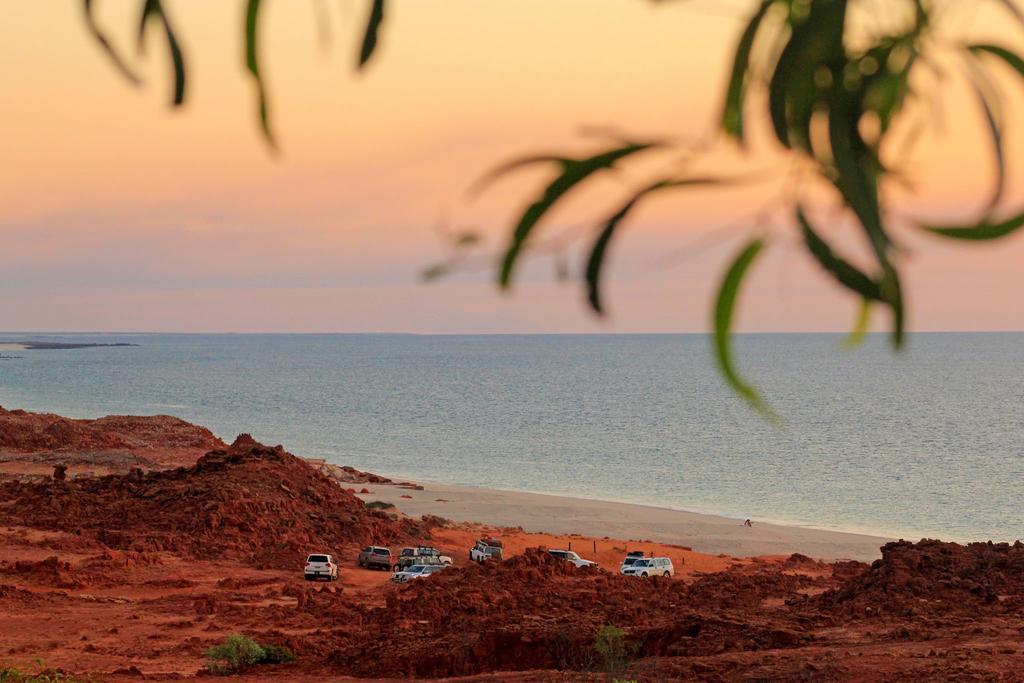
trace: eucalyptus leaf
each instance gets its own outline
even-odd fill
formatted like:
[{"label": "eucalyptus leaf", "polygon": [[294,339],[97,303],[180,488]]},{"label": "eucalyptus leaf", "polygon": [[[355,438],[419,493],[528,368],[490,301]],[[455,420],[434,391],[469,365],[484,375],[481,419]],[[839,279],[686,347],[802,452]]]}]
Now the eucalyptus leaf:
[{"label": "eucalyptus leaf", "polygon": [[733,137],[743,145],[744,142],[743,112],[746,86],[749,78],[749,63],[753,44],[762,22],[769,8],[774,4],[776,0],[763,0],[747,25],[736,48],[722,116],[722,124],[727,134]]},{"label": "eucalyptus leaf", "polygon": [[124,60],[96,21],[94,11],[96,3],[92,0],[83,0],[83,5],[86,28],[103,50],[118,71],[133,85],[141,85],[141,80]]},{"label": "eucalyptus leaf", "polygon": [[359,55],[358,67],[361,68],[369,61],[374,54],[378,41],[378,33],[381,25],[384,19],[385,0],[372,0],[372,4]]},{"label": "eucalyptus leaf", "polygon": [[173,106],[180,106],[184,102],[186,82],[186,74],[184,58],[181,48],[174,31],[159,0],[145,0],[139,26],[137,41],[139,51],[142,52],[144,48],[145,30],[150,19],[157,19],[163,28],[174,73],[174,83],[171,102]]},{"label": "eucalyptus leaf", "polygon": [[[596,173],[611,168],[620,160],[656,146],[652,143],[628,143],[622,146],[610,149],[582,159],[563,158],[558,160],[561,172],[544,189],[540,196],[533,201],[522,213],[515,227],[501,263],[498,280],[500,287],[508,287],[511,283],[514,267],[521,252],[535,226],[551,208],[571,190]],[[536,161],[536,157],[528,162]]]},{"label": "eucalyptus leaf", "polygon": [[883,301],[880,284],[844,259],[836,255],[830,246],[814,231],[801,207],[797,207],[797,217],[808,251],[826,271],[839,283],[867,300]]},{"label": "eucalyptus leaf", "polygon": [[588,301],[592,309],[599,314],[603,312],[600,294],[600,276],[608,245],[620,224],[639,202],[652,193],[668,189],[705,185],[714,185],[722,183],[722,178],[703,178],[664,179],[651,184],[643,188],[630,197],[627,202],[601,224],[601,228],[592,246],[585,269]]},{"label": "eucalyptus leaf", "polygon": [[921,225],[922,228],[936,235],[953,239],[975,241],[987,241],[1002,238],[1014,233],[1024,225],[1024,211],[1003,221],[993,223],[988,218],[975,224],[961,225],[943,225],[929,224]]},{"label": "eucalyptus leaf", "polygon": [[756,238],[746,244],[733,260],[721,282],[714,310],[714,352],[721,372],[729,387],[765,418],[778,424],[778,417],[770,407],[762,399],[757,391],[741,377],[736,369],[732,352],[732,326],[736,303],[742,282],[748,270],[763,248],[764,240]]},{"label": "eucalyptus leaf", "polygon": [[248,0],[246,9],[245,22],[245,64],[255,83],[260,127],[265,139],[272,149],[276,149],[276,141],[270,124],[266,91],[260,68],[258,49],[258,29],[261,0]]}]

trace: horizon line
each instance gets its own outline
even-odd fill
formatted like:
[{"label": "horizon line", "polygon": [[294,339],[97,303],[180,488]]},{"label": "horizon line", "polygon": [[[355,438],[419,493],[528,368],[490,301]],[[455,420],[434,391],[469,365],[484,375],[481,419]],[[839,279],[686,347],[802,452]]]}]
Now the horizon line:
[{"label": "horizon line", "polygon": [[[172,335],[189,336],[396,336],[611,336],[712,336],[713,332],[708,331],[696,332],[672,332],[650,331],[615,332],[416,332],[390,331],[174,331],[104,331],[72,330],[50,331],[10,331],[0,331],[0,335],[76,335],[101,336],[129,335],[142,336]],[[783,335],[849,336],[849,331],[747,331],[731,333],[735,336]],[[907,336],[938,334],[1005,334],[1024,333],[1024,329],[992,329],[988,330],[926,330],[907,332]],[[870,337],[889,336],[890,332],[872,331],[864,334]]]}]

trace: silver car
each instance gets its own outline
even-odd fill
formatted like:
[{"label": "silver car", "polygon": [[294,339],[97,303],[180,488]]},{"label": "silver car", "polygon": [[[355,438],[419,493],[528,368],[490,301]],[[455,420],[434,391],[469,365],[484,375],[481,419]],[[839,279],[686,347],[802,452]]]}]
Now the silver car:
[{"label": "silver car", "polygon": [[394,573],[391,578],[391,581],[397,583],[404,583],[412,580],[426,577],[444,570],[448,565],[436,564],[417,564],[409,567],[404,570]]}]

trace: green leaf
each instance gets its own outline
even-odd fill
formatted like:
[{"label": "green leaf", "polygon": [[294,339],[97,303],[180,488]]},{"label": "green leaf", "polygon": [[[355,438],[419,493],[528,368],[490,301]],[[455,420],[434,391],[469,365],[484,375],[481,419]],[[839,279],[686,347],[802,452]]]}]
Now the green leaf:
[{"label": "green leaf", "polygon": [[904,338],[904,306],[899,278],[889,256],[891,241],[883,226],[878,200],[878,168],[872,155],[857,131],[857,125],[862,111],[850,97],[832,97],[829,115],[829,137],[837,173],[835,184],[846,202],[858,219],[866,234],[881,268],[879,283],[881,298],[891,308],[893,315],[892,341],[895,348],[901,348]]},{"label": "green leaf", "polygon": [[266,140],[272,149],[276,149],[276,142],[270,125],[266,92],[259,65],[257,42],[257,33],[261,0],[248,0],[245,21],[245,63],[247,69],[254,79],[257,91],[258,113],[261,130]]},{"label": "green leaf", "polygon": [[993,44],[973,44],[968,46],[969,50],[976,55],[983,54],[989,54],[997,57],[1001,59],[1022,76],[1024,76],[1024,58],[1013,52],[1001,46]]},{"label": "green leaf", "polygon": [[750,56],[753,44],[762,21],[769,8],[774,4],[774,0],[762,0],[761,4],[747,25],[741,37],[736,49],[722,116],[722,124],[726,133],[736,139],[742,145],[744,141],[743,118],[743,107],[748,76]]},{"label": "green leaf", "polygon": [[769,83],[769,112],[777,139],[788,148],[796,147],[810,153],[810,124],[819,96],[819,87],[815,80],[818,70],[824,68],[832,72],[833,88],[841,87],[841,80],[836,75],[845,59],[843,40],[847,4],[847,0],[817,0],[799,5],[807,5],[809,15],[790,18],[791,33],[776,64]]},{"label": "green leaf", "polygon": [[360,69],[368,62],[373,55],[378,41],[378,31],[384,19],[384,0],[373,0],[373,2],[360,51],[358,66]]},{"label": "green leaf", "polygon": [[797,218],[808,250],[823,268],[838,282],[845,287],[861,295],[864,299],[882,301],[880,285],[867,275],[844,259],[836,255],[831,248],[813,229],[806,217],[801,207],[797,207]]},{"label": "green leaf", "polygon": [[[562,171],[552,182],[547,185],[541,195],[525,209],[518,221],[502,261],[499,276],[499,285],[506,288],[510,285],[515,264],[533,229],[545,214],[550,209],[568,192],[599,171],[612,168],[619,160],[655,146],[653,143],[629,143],[582,159],[557,159]],[[539,159],[535,157],[525,161],[521,161],[504,167],[506,170],[527,163],[534,163]]]},{"label": "green leaf", "polygon": [[565,164],[572,160],[564,157],[544,154],[521,157],[502,164],[484,174],[473,183],[467,190],[468,195],[475,196],[480,194],[498,179],[515,170],[536,164],[551,163]]},{"label": "green leaf", "polygon": [[122,58],[106,35],[96,22],[94,14],[95,3],[91,0],[83,0],[84,17],[87,29],[109,58],[117,69],[128,81],[137,86],[141,84],[141,80]]},{"label": "green leaf", "polygon": [[749,268],[764,246],[763,239],[757,238],[746,244],[731,264],[721,283],[714,310],[714,348],[717,361],[721,372],[728,385],[741,397],[765,418],[774,423],[778,423],[778,418],[774,412],[761,398],[757,391],[739,376],[734,363],[732,353],[732,325],[735,306],[742,281]]},{"label": "green leaf", "polygon": [[969,225],[921,225],[922,228],[936,235],[959,240],[982,241],[997,239],[1008,236],[1024,226],[1024,212],[1000,222],[994,223],[987,218],[977,224]]},{"label": "green leaf", "polygon": [[853,329],[843,341],[843,347],[847,349],[851,349],[859,347],[863,342],[869,329],[870,323],[870,315],[872,307],[872,301],[868,299],[863,298],[859,306]]},{"label": "green leaf", "polygon": [[145,31],[148,21],[152,18],[160,19],[166,38],[175,76],[172,97],[172,106],[181,106],[184,101],[186,81],[186,74],[183,54],[172,27],[162,7],[160,0],[145,0],[139,26],[138,39],[138,48],[141,53],[144,49],[144,41]]},{"label": "green leaf", "polygon": [[600,232],[591,249],[585,271],[588,299],[593,310],[599,314],[603,313],[599,286],[602,266],[609,243],[620,224],[638,203],[649,194],[667,189],[704,185],[719,184],[724,180],[715,178],[689,178],[676,180],[661,180],[645,187],[637,192],[619,209],[602,223]]}]

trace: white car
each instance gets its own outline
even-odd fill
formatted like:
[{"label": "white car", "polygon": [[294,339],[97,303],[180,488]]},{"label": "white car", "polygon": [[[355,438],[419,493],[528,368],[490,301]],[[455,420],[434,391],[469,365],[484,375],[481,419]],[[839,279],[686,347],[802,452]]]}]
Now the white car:
[{"label": "white car", "polygon": [[644,577],[655,576],[659,576],[670,577],[674,575],[674,568],[671,559],[666,557],[639,558],[629,566],[625,566],[620,570],[623,575]]},{"label": "white car", "polygon": [[570,550],[555,550],[549,549],[548,553],[556,557],[572,563],[577,567],[585,567],[596,566],[596,563],[582,558],[576,553]]},{"label": "white car", "polygon": [[503,545],[501,541],[493,538],[484,538],[477,541],[474,546],[469,552],[469,560],[479,563],[494,559],[501,560],[503,556]]},{"label": "white car", "polygon": [[334,581],[338,580],[338,566],[331,555],[327,554],[310,554],[307,558],[304,570],[304,577],[306,581],[316,580],[322,578],[330,581]]},{"label": "white car", "polygon": [[637,561],[644,558],[646,554],[644,551],[632,551],[627,554],[620,566],[620,574],[625,573],[624,570],[632,565]]},{"label": "white car", "polygon": [[409,567],[402,571],[396,572],[391,576],[391,581],[397,583],[404,583],[412,580],[426,577],[444,570],[447,565],[439,564],[433,564],[427,565],[417,564]]}]

